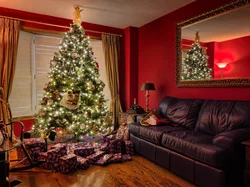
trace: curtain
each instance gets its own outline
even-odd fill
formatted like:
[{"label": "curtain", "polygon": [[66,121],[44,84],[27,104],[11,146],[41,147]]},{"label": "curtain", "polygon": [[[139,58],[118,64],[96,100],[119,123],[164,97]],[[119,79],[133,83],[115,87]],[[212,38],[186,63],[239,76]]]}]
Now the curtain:
[{"label": "curtain", "polygon": [[[14,75],[16,63],[17,54],[18,42],[20,27],[20,22],[15,20],[0,18],[0,86],[1,88],[2,86],[3,92],[0,97],[3,100],[7,103],[10,95],[11,94],[12,86]],[[0,120],[2,120],[6,123],[9,123],[9,119],[11,118],[11,113],[8,112],[8,107],[1,103],[0,106]]]},{"label": "curtain", "polygon": [[102,34],[102,41],[105,59],[106,72],[108,84],[110,89],[111,97],[112,98],[110,106],[110,112],[112,113],[114,122],[114,127],[115,129],[118,127],[119,113],[123,111],[122,110],[120,102],[119,91],[119,63],[120,49],[120,45],[119,36],[110,35],[106,34]]}]

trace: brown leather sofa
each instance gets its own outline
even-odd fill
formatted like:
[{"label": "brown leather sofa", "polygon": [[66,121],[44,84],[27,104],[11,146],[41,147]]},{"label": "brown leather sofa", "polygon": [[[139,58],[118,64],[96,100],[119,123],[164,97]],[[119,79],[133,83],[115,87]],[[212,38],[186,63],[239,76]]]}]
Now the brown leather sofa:
[{"label": "brown leather sofa", "polygon": [[245,159],[245,150],[241,142],[250,139],[250,101],[231,101],[215,100],[185,99],[177,98],[168,96],[163,99],[160,104],[158,109],[158,113],[162,118],[167,119],[170,123],[154,126],[143,126],[139,124],[140,116],[137,120],[137,123],[133,123],[129,125],[130,140],[134,143],[136,152],[163,167],[175,173],[199,186],[206,187],[238,187],[243,186],[243,175]]}]

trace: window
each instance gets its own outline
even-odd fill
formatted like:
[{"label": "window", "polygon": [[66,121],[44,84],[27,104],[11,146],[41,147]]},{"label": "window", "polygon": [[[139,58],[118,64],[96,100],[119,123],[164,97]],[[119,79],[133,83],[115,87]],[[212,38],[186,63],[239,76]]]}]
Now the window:
[{"label": "window", "polygon": [[[31,116],[37,113],[39,109],[39,105],[40,101],[43,97],[45,84],[48,83],[48,74],[50,67],[50,60],[53,59],[54,53],[59,51],[58,46],[61,40],[61,38],[57,36],[50,36],[34,34],[23,31],[20,31],[18,48],[16,68],[14,78],[12,90],[11,95],[9,100],[12,112],[13,117]],[[100,79],[106,84],[104,91],[105,98],[109,101],[107,104],[109,108],[111,98],[109,88],[107,82],[105,66],[105,61],[102,46],[102,41],[98,40],[90,39],[90,41],[96,60],[99,64]]]}]

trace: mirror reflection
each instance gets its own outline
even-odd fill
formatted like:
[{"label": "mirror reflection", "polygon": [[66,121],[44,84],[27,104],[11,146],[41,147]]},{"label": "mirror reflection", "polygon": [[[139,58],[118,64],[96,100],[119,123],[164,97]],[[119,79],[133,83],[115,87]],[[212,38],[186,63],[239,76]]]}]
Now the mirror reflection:
[{"label": "mirror reflection", "polygon": [[248,5],[225,13],[201,21],[181,28],[181,45],[182,63],[180,76],[181,80],[194,80],[221,79],[250,78],[250,18],[249,14],[250,10],[250,6]]}]

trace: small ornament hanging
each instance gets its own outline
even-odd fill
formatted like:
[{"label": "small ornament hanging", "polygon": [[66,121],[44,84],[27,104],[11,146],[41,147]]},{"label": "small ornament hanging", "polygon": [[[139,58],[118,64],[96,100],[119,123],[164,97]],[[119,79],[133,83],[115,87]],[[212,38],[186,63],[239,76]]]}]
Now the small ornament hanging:
[{"label": "small ornament hanging", "polygon": [[50,90],[49,89],[49,86],[48,85],[43,89],[46,91]]},{"label": "small ornament hanging", "polygon": [[55,56],[50,62],[50,68],[54,67],[56,63]]},{"label": "small ornament hanging", "polygon": [[96,61],[96,68],[99,69],[99,65]]},{"label": "small ornament hanging", "polygon": [[48,102],[48,98],[44,98],[43,100],[46,105]]},{"label": "small ornament hanging", "polygon": [[85,129],[85,124],[81,124],[80,127],[81,130]]},{"label": "small ornament hanging", "polygon": [[57,90],[52,93],[52,98],[55,99],[58,97],[59,93],[59,91]]},{"label": "small ornament hanging", "polygon": [[40,115],[43,117],[46,116],[47,113],[45,109],[44,111],[43,107],[40,111]]},{"label": "small ornament hanging", "polygon": [[87,116],[90,117],[91,116],[91,112],[89,111],[87,111]]},{"label": "small ornament hanging", "polygon": [[78,52],[73,51],[71,56],[72,56],[73,59],[75,59],[79,57],[80,56],[76,53]]},{"label": "small ornament hanging", "polygon": [[48,99],[47,101],[47,105],[52,105],[53,104],[53,100],[52,99]]}]

